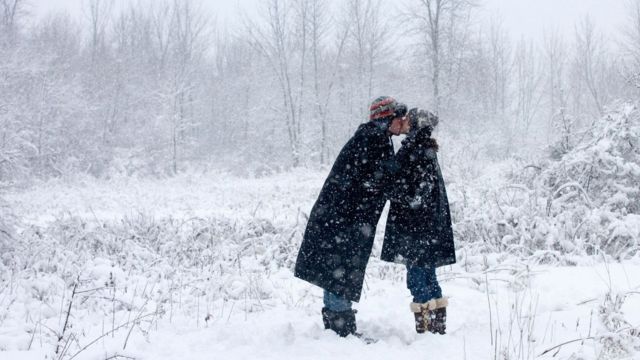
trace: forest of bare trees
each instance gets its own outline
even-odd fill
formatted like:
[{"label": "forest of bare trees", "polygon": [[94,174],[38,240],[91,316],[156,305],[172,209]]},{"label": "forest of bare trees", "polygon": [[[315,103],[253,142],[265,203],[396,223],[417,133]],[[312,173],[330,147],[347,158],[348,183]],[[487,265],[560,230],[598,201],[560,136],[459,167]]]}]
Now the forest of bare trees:
[{"label": "forest of bare trees", "polygon": [[485,22],[477,15],[483,5],[479,0],[414,0],[393,11],[379,0],[264,0],[256,16],[238,12],[233,26],[221,25],[214,14],[208,14],[199,2],[174,0],[129,2],[117,8],[111,0],[84,0],[81,18],[56,13],[36,19],[29,0],[0,0],[0,184],[85,173],[104,178],[115,174],[168,176],[196,166],[256,175],[296,167],[316,167],[331,163],[342,145],[367,115],[367,105],[378,95],[392,95],[412,106],[426,107],[439,114],[443,124],[439,137],[458,148],[495,159],[527,154],[534,150],[567,151],[584,129],[617,102],[635,98],[640,80],[640,2],[632,2],[618,38],[606,37],[589,17],[576,24],[573,35],[547,29],[541,39],[512,38],[498,15]]}]

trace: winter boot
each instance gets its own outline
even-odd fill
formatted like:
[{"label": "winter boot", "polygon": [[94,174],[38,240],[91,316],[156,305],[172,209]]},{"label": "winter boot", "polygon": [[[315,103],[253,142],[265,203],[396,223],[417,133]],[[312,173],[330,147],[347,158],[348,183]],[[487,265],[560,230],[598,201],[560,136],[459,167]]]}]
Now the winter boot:
[{"label": "winter boot", "polygon": [[357,311],[355,310],[337,311],[333,311],[323,307],[322,312],[322,316],[325,329],[330,329],[337,333],[340,337],[345,337],[348,335],[356,335],[356,324],[355,315]]},{"label": "winter boot", "polygon": [[432,333],[445,334],[446,332],[446,308],[448,304],[448,300],[445,298],[441,298],[437,299],[433,299],[425,303],[411,303],[410,307],[412,312],[414,313],[416,329],[417,333],[424,333],[426,330]]}]

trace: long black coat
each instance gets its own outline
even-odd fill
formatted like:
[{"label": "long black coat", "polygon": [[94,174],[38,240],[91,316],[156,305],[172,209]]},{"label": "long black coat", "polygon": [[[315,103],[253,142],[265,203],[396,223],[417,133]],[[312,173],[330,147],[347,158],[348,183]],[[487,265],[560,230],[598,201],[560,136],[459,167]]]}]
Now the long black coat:
[{"label": "long black coat", "polygon": [[400,169],[395,176],[394,196],[390,197],[391,203],[387,220],[381,260],[424,267],[437,267],[452,264],[456,261],[450,211],[446,190],[436,155],[437,145],[433,139],[426,137],[419,139],[408,137],[396,156],[401,160]]},{"label": "long black coat", "polygon": [[361,125],[340,152],[311,211],[301,247],[299,251],[295,268],[295,276],[352,301],[359,301],[366,268],[374,240],[376,226],[386,201],[385,193],[383,188],[388,176],[386,173],[389,161],[393,159],[393,146],[387,133],[387,128],[379,123],[370,122]]}]

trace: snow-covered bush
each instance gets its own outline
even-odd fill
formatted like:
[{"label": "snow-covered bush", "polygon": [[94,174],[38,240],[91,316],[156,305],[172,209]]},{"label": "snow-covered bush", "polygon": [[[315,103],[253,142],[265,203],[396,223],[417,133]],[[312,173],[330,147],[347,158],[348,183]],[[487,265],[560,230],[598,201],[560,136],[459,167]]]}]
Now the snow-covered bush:
[{"label": "snow-covered bush", "polygon": [[[3,242],[2,263],[7,270],[0,273],[0,284],[12,284],[12,290],[5,286],[0,309],[0,325],[10,328],[16,326],[22,337],[11,343],[0,341],[0,349],[27,349],[34,333],[38,332],[42,342],[57,345],[61,350],[71,345],[73,353],[75,338],[85,331],[96,337],[100,336],[90,325],[99,317],[109,324],[110,331],[138,316],[146,316],[146,325],[135,325],[143,331],[154,318],[172,317],[177,313],[198,323],[203,322],[208,311],[225,303],[241,301],[238,310],[250,312],[267,307],[279,296],[267,277],[294,263],[299,237],[297,228],[283,228],[266,219],[255,218],[240,222],[233,219],[221,218],[159,219],[142,215],[102,222],[74,217],[60,218],[44,226],[29,226],[11,241]],[[54,311],[42,312],[42,308],[63,309],[64,315]],[[68,317],[70,324],[63,328],[59,318]],[[14,322],[27,317],[27,326]],[[125,331],[134,325],[122,326]]]},{"label": "snow-covered bush", "polygon": [[[0,254],[6,254],[11,241],[15,238],[14,227],[15,218],[9,206],[0,195]],[[0,271],[4,270],[2,267],[5,260],[6,255],[0,255]]]},{"label": "snow-covered bush", "polygon": [[598,314],[601,329],[597,331],[595,338],[600,345],[598,359],[613,359],[632,358],[640,348],[640,337],[637,336],[637,330],[626,320],[624,312],[621,310],[628,294],[615,294],[608,292],[602,301],[598,309]]},{"label": "snow-covered bush", "polygon": [[540,180],[549,192],[547,203],[547,215],[556,218],[565,215],[563,221],[564,229],[572,232],[577,245],[582,245],[585,251],[592,254],[601,251],[616,257],[626,257],[636,255],[639,249],[638,239],[640,234],[640,188],[637,183],[640,176],[640,114],[635,106],[625,104],[619,106],[619,110],[610,112],[593,124],[585,140],[557,161],[553,162],[541,173]]},{"label": "snow-covered bush", "polygon": [[452,184],[454,227],[459,241],[481,252],[511,252],[526,256],[532,256],[541,262],[573,262],[572,255],[594,255],[602,253],[618,258],[628,258],[638,255],[640,248],[640,188],[637,183],[640,176],[640,113],[634,105],[623,104],[594,123],[580,141],[572,147],[563,147],[565,153],[553,152],[553,156],[534,166],[518,160],[507,161],[493,175],[499,179],[480,178],[470,182]]},{"label": "snow-covered bush", "polygon": [[579,349],[570,356],[569,359],[576,360],[591,360],[636,359],[640,350],[640,330],[628,321],[624,309],[629,296],[634,294],[615,292],[610,289],[599,299],[599,303],[592,313],[597,315],[597,320],[592,329],[590,324],[589,333],[581,339],[577,339],[563,343],[553,348],[558,348],[568,344],[580,342]]}]

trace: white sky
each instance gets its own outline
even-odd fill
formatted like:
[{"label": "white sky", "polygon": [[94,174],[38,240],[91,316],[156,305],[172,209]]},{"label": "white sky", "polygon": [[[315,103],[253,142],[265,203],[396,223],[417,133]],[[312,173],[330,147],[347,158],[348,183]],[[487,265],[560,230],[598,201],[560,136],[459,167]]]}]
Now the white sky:
[{"label": "white sky", "polygon": [[483,0],[488,12],[497,11],[502,16],[505,25],[512,33],[514,37],[526,36],[539,37],[546,31],[560,31],[568,35],[573,34],[575,24],[581,21],[588,15],[593,21],[598,29],[609,35],[616,35],[620,28],[627,20],[625,0]]},{"label": "white sky", "polygon": [[[581,21],[587,14],[593,20],[597,28],[606,34],[615,36],[626,19],[626,0],[478,0],[483,6],[481,17],[488,18],[493,14],[500,14],[506,27],[510,32],[513,38],[517,39],[523,35],[529,37],[540,38],[544,31],[560,31],[571,37],[576,22]],[[251,11],[259,4],[260,0],[202,0],[203,4],[213,14],[217,14],[218,21],[231,23],[239,8]],[[76,16],[80,16],[82,0],[29,0],[32,5],[32,10],[36,16],[43,16],[50,11],[67,11]],[[398,2],[394,0],[382,0],[387,2],[396,9]],[[335,5],[340,5],[341,0],[329,0]],[[126,4],[128,0],[115,0],[120,4]]]}]

